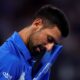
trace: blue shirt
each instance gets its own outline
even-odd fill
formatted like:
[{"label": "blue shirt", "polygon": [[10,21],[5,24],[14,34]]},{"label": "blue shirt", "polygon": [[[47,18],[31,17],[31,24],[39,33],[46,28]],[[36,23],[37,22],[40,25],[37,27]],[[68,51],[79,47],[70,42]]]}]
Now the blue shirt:
[{"label": "blue shirt", "polygon": [[[14,32],[14,33],[11,37],[6,40],[6,42],[4,42],[4,43],[0,48],[0,80],[32,80],[32,66],[30,65],[28,60],[31,59],[31,56],[29,51],[23,41],[20,36],[17,32]],[[49,80],[49,73],[50,75],[49,71],[41,80]],[[45,60],[42,61],[44,65],[45,61]]]}]

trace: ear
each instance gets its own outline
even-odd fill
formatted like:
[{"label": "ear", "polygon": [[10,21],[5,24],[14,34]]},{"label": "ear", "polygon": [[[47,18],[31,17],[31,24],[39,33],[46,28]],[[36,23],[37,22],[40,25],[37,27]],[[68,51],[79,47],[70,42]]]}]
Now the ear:
[{"label": "ear", "polygon": [[36,31],[40,30],[43,26],[43,22],[41,18],[38,18],[34,20],[32,24],[32,25],[36,30]]}]

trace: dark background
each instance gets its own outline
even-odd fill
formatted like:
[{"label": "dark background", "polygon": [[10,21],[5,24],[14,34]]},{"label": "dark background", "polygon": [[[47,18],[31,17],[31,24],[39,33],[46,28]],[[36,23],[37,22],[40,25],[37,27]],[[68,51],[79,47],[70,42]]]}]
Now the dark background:
[{"label": "dark background", "polygon": [[63,11],[64,11],[64,12],[68,18],[70,25],[70,32],[68,37],[62,41],[62,42],[64,46],[64,48],[61,54],[55,63],[52,68],[51,79],[49,80],[80,80],[80,0],[0,0],[0,44],[2,44],[14,31],[18,31],[22,29],[24,27],[28,25],[31,20],[33,15],[37,9],[38,10],[42,5],[47,4],[51,4],[59,8]]}]

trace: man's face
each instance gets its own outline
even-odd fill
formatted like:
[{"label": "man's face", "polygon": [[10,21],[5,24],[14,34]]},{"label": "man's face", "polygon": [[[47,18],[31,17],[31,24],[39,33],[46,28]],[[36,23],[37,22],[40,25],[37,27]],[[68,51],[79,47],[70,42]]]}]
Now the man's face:
[{"label": "man's face", "polygon": [[55,42],[58,42],[61,37],[61,33],[59,29],[55,26],[51,28],[47,28],[41,29],[30,36],[29,42],[28,43],[28,47],[30,51],[32,56],[33,56],[33,58],[39,59],[43,56],[46,51],[51,51],[52,47],[57,43]]}]

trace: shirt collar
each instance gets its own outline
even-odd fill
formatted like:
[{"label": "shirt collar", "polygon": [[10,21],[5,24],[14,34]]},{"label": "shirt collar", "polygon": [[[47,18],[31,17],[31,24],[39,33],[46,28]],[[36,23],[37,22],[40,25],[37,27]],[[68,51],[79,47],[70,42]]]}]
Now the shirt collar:
[{"label": "shirt collar", "polygon": [[17,46],[24,56],[25,60],[27,60],[31,58],[30,52],[29,51],[27,47],[24,43],[22,39],[18,33],[19,32],[14,32],[14,33],[11,38],[16,46]]}]

